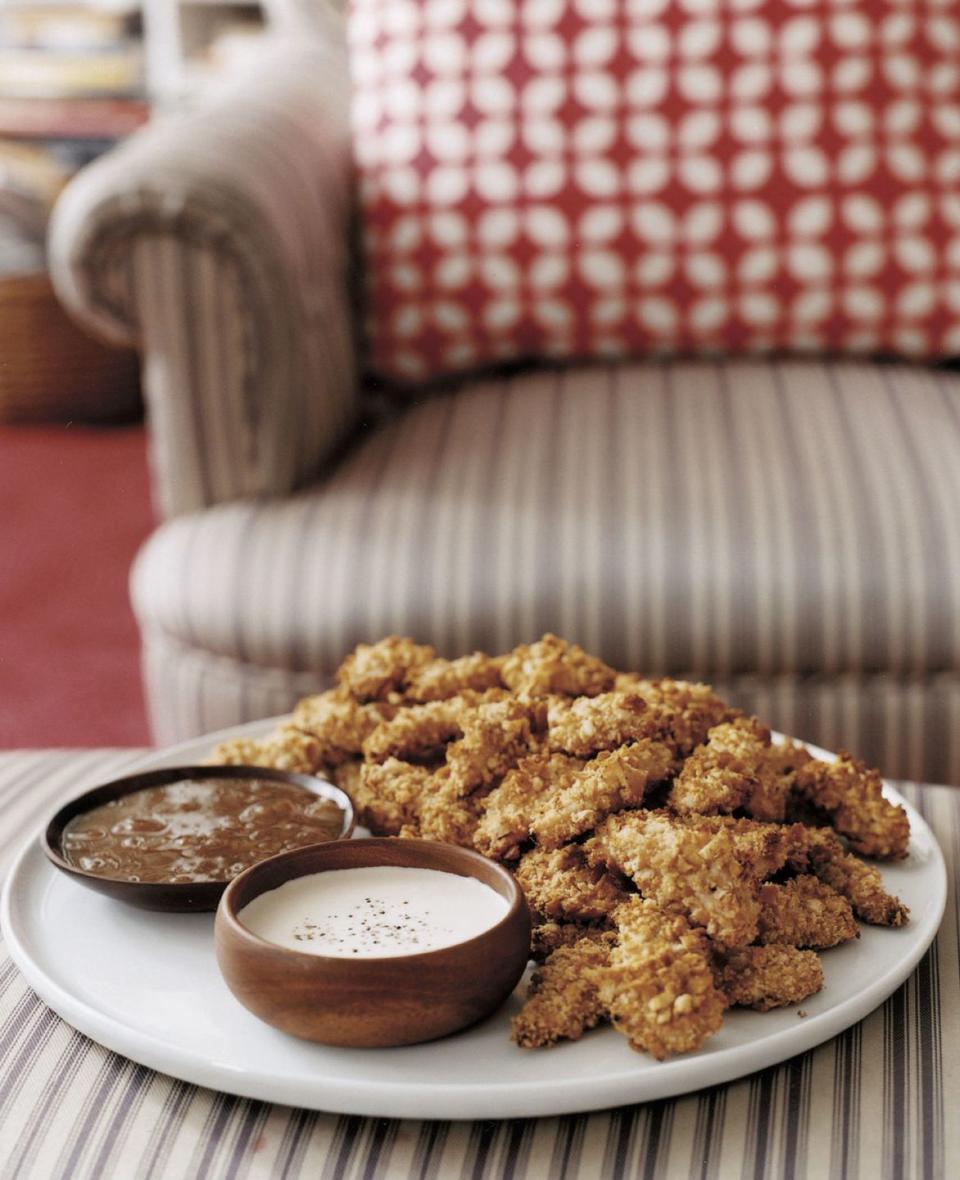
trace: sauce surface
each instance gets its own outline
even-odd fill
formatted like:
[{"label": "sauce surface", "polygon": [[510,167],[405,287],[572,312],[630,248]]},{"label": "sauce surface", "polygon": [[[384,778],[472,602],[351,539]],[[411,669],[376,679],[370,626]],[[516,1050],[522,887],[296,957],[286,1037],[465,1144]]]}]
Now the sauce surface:
[{"label": "sauce surface", "polygon": [[394,957],[437,949],[468,940],[499,922],[508,911],[508,903],[498,892],[476,879],[437,870],[395,866],[378,866],[313,873],[298,877],[257,896],[237,914],[241,923],[260,938],[288,949],[334,957]]},{"label": "sauce surface", "polygon": [[230,880],[252,864],[285,850],[336,838],[342,830],[343,812],[333,801],[320,798],[302,787],[266,779],[216,778],[189,780],[139,790],[73,818],[65,827],[61,841],[64,858],[72,865],[98,876],[133,882],[188,883]]}]

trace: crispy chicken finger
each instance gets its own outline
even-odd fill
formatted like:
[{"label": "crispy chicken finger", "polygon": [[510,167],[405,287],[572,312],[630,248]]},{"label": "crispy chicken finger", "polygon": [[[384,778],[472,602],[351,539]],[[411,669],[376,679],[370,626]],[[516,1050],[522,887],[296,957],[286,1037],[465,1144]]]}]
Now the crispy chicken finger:
[{"label": "crispy chicken finger", "polygon": [[416,703],[423,703],[455,697],[466,691],[484,692],[490,689],[503,687],[500,670],[502,661],[479,652],[452,660],[438,659],[418,666],[411,672],[404,686],[404,700]]},{"label": "crispy chicken finger", "polygon": [[334,689],[323,693],[303,698],[292,713],[292,724],[315,737],[319,743],[320,761],[324,766],[335,767],[360,755],[365,741],[374,730],[395,712],[395,707],[382,702],[360,704],[340,689]]},{"label": "crispy chicken finger", "polygon": [[548,632],[535,644],[518,646],[502,658],[501,676],[504,683],[515,693],[532,697],[539,697],[557,694],[572,696],[595,696],[611,687],[616,674],[614,670],[575,644],[569,643]]},{"label": "crispy chicken finger", "polygon": [[531,944],[531,958],[541,962],[557,948],[563,946],[570,946],[584,938],[599,941],[609,940],[610,924],[606,922],[598,923],[560,922],[552,921],[535,922],[532,929]]},{"label": "crispy chicken finger", "polygon": [[667,912],[686,916],[694,925],[705,928],[711,937],[728,946],[745,946],[755,940],[760,907],[757,879],[742,862],[734,837],[725,825],[707,822],[699,828],[691,816],[684,823],[664,812],[633,811],[609,817],[583,846],[590,863],[602,863],[632,879],[643,896],[653,899]]},{"label": "crispy chicken finger", "polygon": [[849,901],[857,918],[869,924],[898,927],[909,921],[909,909],[895,896],[886,891],[881,874],[877,868],[846,852],[840,839],[829,829],[804,829],[802,864]]},{"label": "crispy chicken finger", "polygon": [[610,952],[609,968],[599,970],[599,998],[615,1025],[635,1050],[645,1050],[660,1061],[670,1054],[693,1051],[720,1028],[725,1002],[715,985],[708,943],[702,932],[694,929],[682,916],[666,913],[655,902],[635,897],[620,907],[615,916],[618,928],[618,942]]},{"label": "crispy chicken finger", "polygon": [[573,776],[571,782],[561,791],[546,795],[536,802],[530,829],[541,847],[554,848],[589,831],[608,814],[630,807],[639,807],[649,787],[667,777],[674,767],[673,752],[661,743],[642,740],[634,744],[600,753]]},{"label": "crispy chicken finger", "polygon": [[847,838],[853,851],[880,860],[906,857],[909,840],[909,821],[903,808],[888,801],[882,794],[882,781],[878,771],[872,770],[842,751],[835,763],[813,759],[799,766],[794,777],[794,789],[800,800],[827,817],[831,826]]},{"label": "crispy chicken finger", "polygon": [[221,743],[215,747],[207,761],[212,764],[229,765],[251,765],[280,769],[300,773],[312,774],[321,767],[321,743],[315,736],[289,723],[280,726],[264,739],[235,738]]},{"label": "crispy chicken finger", "polygon": [[678,812],[706,815],[731,813],[745,806],[758,790],[765,752],[770,740],[769,732],[752,717],[743,717],[714,726],[708,733],[705,744],[696,748],[683,764],[668,797],[669,806]]},{"label": "crispy chicken finger", "polygon": [[782,884],[765,883],[760,890],[760,912],[757,941],[762,945],[780,944],[803,948],[826,949],[859,936],[858,927],[849,902],[831,887],[812,875],[802,875]]},{"label": "crispy chicken finger", "polygon": [[593,921],[607,917],[625,899],[624,881],[599,865],[589,865],[579,845],[567,845],[554,850],[533,849],[522,856],[516,865],[515,874],[531,908],[546,918],[570,921]]},{"label": "crispy chicken finger", "polygon": [[360,820],[375,835],[388,836],[397,835],[404,826],[416,823],[417,810],[421,794],[428,789],[432,778],[431,768],[390,758],[382,764],[364,763],[359,782],[354,789],[354,803],[358,807]]},{"label": "crispy chicken finger", "polygon": [[718,986],[728,1005],[749,1007],[763,1011],[800,1002],[819,991],[823,985],[823,968],[816,952],[784,945],[749,946],[725,952],[719,957]]},{"label": "crispy chicken finger", "polygon": [[618,679],[617,688],[639,695],[646,703],[656,725],[659,738],[673,746],[678,756],[685,758],[705,740],[710,729],[734,716],[735,712],[705,684],[665,679],[650,680],[625,676]]},{"label": "crispy chicken finger", "polygon": [[340,666],[336,674],[338,684],[355,699],[362,702],[385,699],[392,693],[401,692],[409,678],[421,667],[435,659],[435,651],[431,646],[417,644],[411,638],[391,635],[372,645],[359,644]]},{"label": "crispy chicken finger", "polygon": [[508,698],[503,700],[486,701],[464,709],[461,714],[462,737],[447,747],[447,762],[458,791],[463,796],[479,788],[492,786],[524,757],[534,752],[538,745],[537,731],[545,721],[542,708],[537,703]]},{"label": "crispy chicken finger", "polygon": [[548,711],[548,744],[550,749],[585,758],[604,750],[614,749],[630,741],[656,736],[656,731],[643,698],[634,693],[605,693],[592,698],[584,696],[571,700],[558,697],[550,699]]},{"label": "crispy chicken finger", "polygon": [[442,756],[447,743],[462,736],[461,719],[466,703],[461,696],[400,709],[391,719],[383,721],[369,732],[362,744],[363,755],[368,761],[381,762],[391,757],[406,760],[434,760]]},{"label": "crispy chicken finger", "polygon": [[521,759],[485,800],[483,812],[474,837],[474,844],[478,851],[491,858],[511,860],[518,856],[521,846],[529,839],[531,819],[538,801],[547,794],[559,793],[572,781],[574,774],[584,766],[583,761],[560,754],[537,754]]},{"label": "crispy chicken finger", "polygon": [[599,994],[599,974],[608,961],[609,943],[614,936],[610,935],[605,939],[583,939],[570,946],[557,947],[533,973],[526,1003],[512,1021],[512,1037],[521,1048],[533,1048],[551,1045],[562,1039],[574,1040],[606,1018],[606,1011]]}]

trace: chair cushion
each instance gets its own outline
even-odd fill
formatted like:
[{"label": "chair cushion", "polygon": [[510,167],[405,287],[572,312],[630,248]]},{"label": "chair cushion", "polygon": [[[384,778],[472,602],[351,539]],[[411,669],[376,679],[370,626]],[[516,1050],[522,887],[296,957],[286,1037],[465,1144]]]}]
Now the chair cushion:
[{"label": "chair cushion", "polygon": [[745,361],[589,368],[530,373],[498,382],[480,382],[424,402],[364,439],[322,482],[289,499],[232,503],[175,519],[161,526],[142,550],[133,574],[134,605],[143,628],[186,648],[260,667],[327,676],[351,646],[393,631],[412,634],[450,655],[478,648],[497,651],[551,628],[620,667],[719,678],[742,674],[862,673],[923,674],[960,669],[960,375],[928,369],[855,363]]},{"label": "chair cushion", "polygon": [[352,0],[350,25],[356,140],[368,266],[370,364],[401,383],[523,356],[600,357],[645,354],[774,350],[940,357],[960,353],[960,200],[955,187],[960,166],[960,0],[812,4],[805,0],[552,0],[430,4],[420,0]]}]

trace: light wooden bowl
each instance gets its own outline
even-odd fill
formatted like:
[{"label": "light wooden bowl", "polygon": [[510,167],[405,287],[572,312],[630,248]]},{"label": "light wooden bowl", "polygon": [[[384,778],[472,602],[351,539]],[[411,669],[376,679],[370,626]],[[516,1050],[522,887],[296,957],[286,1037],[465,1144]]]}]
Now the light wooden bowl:
[{"label": "light wooden bowl", "polygon": [[[530,918],[524,896],[509,871],[467,849],[429,841],[390,838],[353,840],[312,846],[281,854],[248,869],[232,882],[221,899],[215,922],[216,953],[221,972],[237,1000],[269,1025],[304,1039],[337,1046],[382,1047],[411,1044],[436,1039],[476,1023],[501,1005],[519,981],[529,956]],[[490,929],[453,946],[405,956],[352,959],[303,953],[265,941],[243,926],[236,915],[255,897],[297,877],[321,871],[386,865],[426,868],[477,878],[501,894],[510,904],[506,915]]]}]

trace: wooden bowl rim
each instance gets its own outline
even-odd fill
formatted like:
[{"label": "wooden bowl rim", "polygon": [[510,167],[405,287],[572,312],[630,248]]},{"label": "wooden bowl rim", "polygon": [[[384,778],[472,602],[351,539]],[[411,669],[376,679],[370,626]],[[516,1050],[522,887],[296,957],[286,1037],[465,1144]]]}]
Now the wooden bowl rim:
[{"label": "wooden bowl rim", "polygon": [[166,891],[173,897],[185,898],[199,890],[226,889],[232,879],[194,882],[134,882],[85,870],[69,862],[62,853],[62,834],[70,820],[108,802],[150,787],[164,785],[190,778],[234,778],[241,780],[261,778],[303,787],[319,797],[335,802],[344,814],[341,833],[328,842],[335,843],[348,839],[356,827],[356,811],[350,795],[335,784],[315,775],[250,765],[205,765],[168,767],[131,774],[88,789],[60,806],[48,820],[41,837],[41,846],[49,861],[61,871],[89,882],[97,887],[108,886],[115,895],[129,886],[130,900],[147,890]]},{"label": "wooden bowl rim", "polygon": [[[258,953],[265,953],[302,966],[307,963],[337,971],[348,965],[353,971],[393,964],[431,965],[491,938],[517,920],[518,914],[529,911],[524,893],[511,873],[499,863],[473,850],[442,842],[400,837],[370,837],[347,842],[337,841],[325,842],[283,852],[250,866],[230,882],[220,900],[216,915],[216,926]],[[475,865],[491,872],[507,886],[508,907],[501,919],[472,937],[432,950],[402,955],[352,957],[324,955],[287,948],[256,935],[238,919],[235,898],[247,883],[246,879],[284,860],[291,860],[324,849],[329,850],[335,843],[375,850],[382,847],[401,848],[410,854],[411,863],[401,867],[433,867],[416,861],[424,859],[424,854],[436,850],[460,858],[465,865]],[[308,873],[292,873],[279,884],[284,884]],[[246,905],[268,890],[262,888],[245,901]],[[458,875],[479,879],[475,873],[466,872]],[[449,872],[454,870],[442,869],[436,871]]]}]

